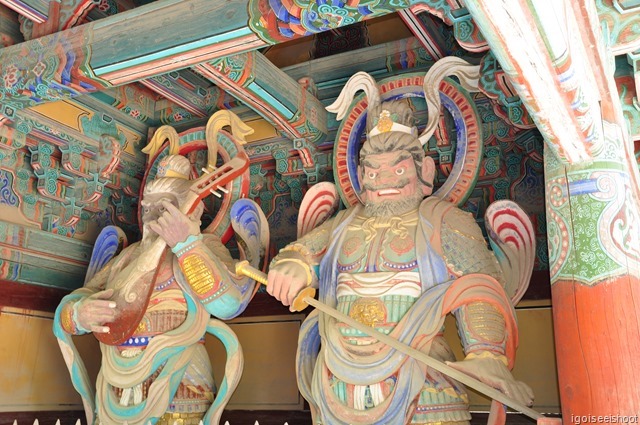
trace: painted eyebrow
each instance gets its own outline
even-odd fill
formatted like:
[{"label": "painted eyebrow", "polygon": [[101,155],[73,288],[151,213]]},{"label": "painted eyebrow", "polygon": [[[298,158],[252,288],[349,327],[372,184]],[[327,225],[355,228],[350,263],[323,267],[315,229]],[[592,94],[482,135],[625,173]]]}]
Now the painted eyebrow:
[{"label": "painted eyebrow", "polygon": [[375,169],[379,169],[380,167],[380,165],[379,164],[375,164],[366,159],[367,158],[363,159],[362,164],[366,167]]},{"label": "painted eyebrow", "polygon": [[408,159],[412,158],[411,154],[410,154],[406,152],[403,152],[399,154],[397,158],[392,161],[391,160],[390,166],[394,166],[407,159]]},{"label": "painted eyebrow", "polygon": [[154,202],[163,201],[161,200],[166,200],[173,203],[174,202],[178,202],[178,197],[175,195],[170,193],[166,193],[161,197],[154,201],[150,201],[146,199],[141,200],[141,205],[143,206],[148,205]]}]

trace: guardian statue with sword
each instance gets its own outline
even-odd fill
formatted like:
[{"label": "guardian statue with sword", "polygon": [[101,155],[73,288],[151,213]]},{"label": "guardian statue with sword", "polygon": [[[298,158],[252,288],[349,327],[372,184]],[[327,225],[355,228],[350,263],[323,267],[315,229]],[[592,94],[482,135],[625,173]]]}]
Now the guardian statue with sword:
[{"label": "guardian statue with sword", "polygon": [[[533,231],[526,215],[514,203],[503,204],[495,214],[513,222],[496,226],[504,232],[515,229],[511,242],[497,241],[494,251],[488,249],[481,230],[471,215],[432,194],[435,169],[434,161],[426,155],[414,124],[411,105],[406,99],[381,102],[375,81],[363,72],[351,77],[335,104],[327,108],[342,118],[356,91],[363,90],[368,99],[367,136],[359,154],[360,204],[340,212],[281,250],[270,264],[267,291],[287,306],[304,303],[299,294],[318,288],[319,299],[305,298],[316,308],[304,322],[299,339],[297,366],[299,389],[311,406],[315,424],[335,425],[342,424],[461,424],[470,421],[467,393],[459,381],[471,376],[482,383],[526,409],[533,402],[533,393],[527,385],[514,379],[510,371],[513,366],[517,340],[512,294],[507,294],[508,280],[528,281],[531,274]],[[443,335],[444,319],[449,312],[455,316],[466,358],[457,362]],[[437,369],[426,364],[425,357],[436,359]],[[528,259],[518,258],[518,250],[527,252]]]}]

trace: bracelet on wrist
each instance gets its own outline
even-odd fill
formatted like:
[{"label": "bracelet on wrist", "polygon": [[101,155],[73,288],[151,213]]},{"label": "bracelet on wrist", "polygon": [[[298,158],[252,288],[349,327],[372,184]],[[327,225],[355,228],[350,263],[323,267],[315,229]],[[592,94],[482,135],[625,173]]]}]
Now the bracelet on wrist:
[{"label": "bracelet on wrist", "polygon": [[178,242],[175,246],[171,248],[172,252],[179,257],[181,256],[190,250],[194,248],[197,242],[203,239],[202,233],[198,235],[189,235],[184,242]]},{"label": "bracelet on wrist", "polygon": [[470,352],[465,356],[465,360],[490,358],[491,359],[500,361],[506,366],[508,366],[508,361],[505,355],[491,352],[487,351],[479,351],[477,352]]},{"label": "bracelet on wrist", "polygon": [[305,246],[297,243],[293,243],[284,247],[280,250],[279,255],[285,255],[288,253],[296,253],[302,256],[305,260],[310,261],[313,257],[309,249]]},{"label": "bracelet on wrist", "polygon": [[72,322],[78,333],[88,333],[91,331],[88,329],[86,329],[80,325],[79,319],[78,316],[78,307],[81,301],[78,301],[73,304],[72,309]]}]

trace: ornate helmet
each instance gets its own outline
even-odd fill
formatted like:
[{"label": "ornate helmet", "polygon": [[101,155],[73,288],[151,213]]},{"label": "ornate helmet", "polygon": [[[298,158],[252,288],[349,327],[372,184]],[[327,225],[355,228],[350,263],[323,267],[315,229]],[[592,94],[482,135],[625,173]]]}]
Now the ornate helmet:
[{"label": "ornate helmet", "polygon": [[157,172],[154,179],[147,182],[144,187],[143,192],[143,197],[152,193],[172,193],[179,198],[187,192],[191,185],[190,181],[190,175],[192,168],[190,161],[185,157],[178,154],[165,156],[159,163],[157,168]]},{"label": "ornate helmet", "polygon": [[420,142],[417,129],[414,125],[413,107],[409,99],[404,99],[381,102],[381,96],[376,82],[370,75],[364,72],[358,72],[351,77],[334,103],[326,108],[328,111],[337,113],[337,120],[343,119],[356,92],[360,90],[364,91],[368,102],[367,121],[367,136],[360,152],[360,159],[369,154],[381,153],[405,150],[411,153],[415,161],[420,162],[424,159],[424,151]]}]

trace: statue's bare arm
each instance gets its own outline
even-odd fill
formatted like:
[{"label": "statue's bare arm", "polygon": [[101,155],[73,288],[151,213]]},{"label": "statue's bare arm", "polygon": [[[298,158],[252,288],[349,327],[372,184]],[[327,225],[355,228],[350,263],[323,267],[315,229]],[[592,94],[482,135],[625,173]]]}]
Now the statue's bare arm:
[{"label": "statue's bare arm", "polygon": [[331,218],[296,241],[283,248],[271,263],[268,275],[267,292],[280,301],[286,306],[290,306],[295,298],[302,289],[308,286],[317,286],[317,268],[329,245],[333,221]]}]

